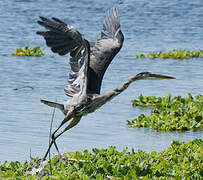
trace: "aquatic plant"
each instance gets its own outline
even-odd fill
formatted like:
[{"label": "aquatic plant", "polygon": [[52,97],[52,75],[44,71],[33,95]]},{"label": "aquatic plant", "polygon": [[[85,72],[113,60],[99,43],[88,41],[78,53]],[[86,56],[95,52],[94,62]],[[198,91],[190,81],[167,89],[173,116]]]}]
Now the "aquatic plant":
[{"label": "aquatic plant", "polygon": [[35,48],[30,48],[30,47],[26,45],[25,47],[24,45],[24,49],[20,48],[17,48],[16,51],[11,53],[11,55],[24,56],[43,56],[44,54],[43,52],[44,48],[40,48],[39,46],[33,47]]},{"label": "aquatic plant", "polygon": [[199,94],[199,95],[193,97],[190,93],[187,98],[184,98],[180,96],[171,97],[171,93],[166,97],[145,96],[141,95],[139,96],[138,100],[132,100],[132,105],[135,106],[149,107],[153,107],[151,111],[151,115],[149,116],[142,114],[140,115],[136,118],[131,121],[127,120],[127,124],[131,127],[150,127],[157,130],[173,131],[176,130],[181,131],[193,129],[193,130],[198,129],[203,129],[203,96]]},{"label": "aquatic plant", "polygon": [[69,153],[63,155],[64,160],[60,162],[57,156],[51,159],[52,168],[47,164],[38,175],[32,174],[34,168],[39,166],[40,160],[39,158],[32,158],[30,162],[26,161],[23,164],[17,161],[8,163],[9,162],[4,162],[0,167],[0,178],[17,179],[38,179],[40,175],[42,179],[142,179],[201,179],[203,176],[203,142],[200,138],[186,143],[183,142],[173,141],[169,148],[159,153],[154,151],[149,153],[139,150],[135,153],[134,149],[130,152],[125,149],[121,152],[117,151],[115,147],[110,147],[107,149],[98,149],[94,148],[91,153],[86,150]]},{"label": "aquatic plant", "polygon": [[160,52],[152,53],[153,52],[146,54],[142,54],[136,55],[136,58],[153,58],[151,59],[158,58],[162,58],[166,59],[164,58],[180,59],[187,59],[203,57],[203,50],[199,49],[201,50],[194,51],[184,50],[179,50],[173,49],[172,51],[166,52],[158,51]]}]

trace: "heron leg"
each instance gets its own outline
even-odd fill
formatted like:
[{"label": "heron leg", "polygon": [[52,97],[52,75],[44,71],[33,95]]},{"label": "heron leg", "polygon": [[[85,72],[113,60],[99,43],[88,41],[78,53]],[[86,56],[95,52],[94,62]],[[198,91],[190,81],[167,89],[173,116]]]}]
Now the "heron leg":
[{"label": "heron leg", "polygon": [[61,154],[60,156],[59,150],[55,141],[57,138],[65,132],[73,127],[78,124],[81,118],[81,116],[75,116],[68,126],[62,131],[60,133],[55,136],[55,135],[51,138],[54,138],[52,140],[58,153],[60,160],[61,158]]},{"label": "heron leg", "polygon": [[57,138],[65,132],[73,127],[78,124],[81,118],[81,116],[74,116],[74,118],[73,119],[67,127],[57,135],[56,134],[55,139]]},{"label": "heron leg", "polygon": [[60,128],[68,121],[73,117],[74,113],[74,111],[72,111],[67,114],[67,115],[56,130],[53,132],[51,138],[52,136],[52,140],[43,158],[43,161],[45,161],[48,154],[49,153],[52,146],[54,144],[57,151],[59,154],[59,150],[55,141],[56,139],[55,135]]},{"label": "heron leg", "polygon": [[55,139],[55,134],[52,134],[52,139],[55,147],[57,151],[59,158],[61,156],[57,145],[55,140],[56,138]]}]

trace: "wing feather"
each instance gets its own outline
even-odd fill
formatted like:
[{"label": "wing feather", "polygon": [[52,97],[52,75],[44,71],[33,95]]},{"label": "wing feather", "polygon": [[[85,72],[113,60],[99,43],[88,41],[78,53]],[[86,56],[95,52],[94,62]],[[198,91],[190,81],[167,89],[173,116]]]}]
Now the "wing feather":
[{"label": "wing feather", "polygon": [[[83,91],[85,92],[92,93],[100,94],[101,85],[104,74],[109,65],[113,59],[120,50],[124,41],[124,37],[122,32],[120,28],[120,21],[118,15],[118,11],[116,7],[113,7],[108,13],[103,25],[101,33],[101,39],[89,43],[76,29],[68,25],[62,21],[57,18],[48,19],[40,16],[40,21],[37,22],[49,31],[44,32],[40,31],[36,33],[43,36],[46,42],[47,46],[51,47],[51,49],[54,53],[58,53],[60,55],[64,55],[70,53],[70,58],[69,63],[71,68],[71,72],[69,74],[69,81],[70,85],[64,88],[65,94],[71,97]],[[91,49],[91,56],[90,53],[90,47]]]},{"label": "wing feather", "polygon": [[118,11],[116,7],[113,7],[107,14],[107,16],[104,22],[102,31],[101,32],[101,39],[98,40],[90,43],[91,47],[92,57],[91,55],[90,68],[91,73],[89,82],[91,82],[91,84],[89,84],[88,88],[90,92],[100,94],[101,86],[103,78],[103,77],[108,67],[113,59],[120,50],[122,46],[124,39],[124,37],[120,27],[120,21],[118,15]]},{"label": "wing feather", "polygon": [[[107,13],[107,17],[104,22],[103,27],[101,34],[101,38],[104,39],[112,38],[113,39],[115,38],[117,34],[120,29],[120,20],[118,15],[118,11],[116,7],[114,7]],[[123,41],[121,38],[120,41]]]},{"label": "wing feather", "polygon": [[87,89],[87,74],[89,63],[89,56],[90,50],[87,48],[89,48],[89,44],[87,40],[73,27],[66,24],[62,21],[57,18],[48,19],[43,17],[40,17],[41,20],[37,22],[48,30],[49,31],[42,32],[44,31],[39,31],[36,33],[42,36],[43,36],[46,42],[47,46],[51,47],[51,49],[54,53],[58,53],[60,55],[64,55],[68,53],[70,53],[71,57],[69,63],[71,68],[71,72],[69,74],[69,78],[68,83],[69,81],[70,85],[65,87],[64,90],[67,95],[72,97],[76,94],[81,93],[86,93]]}]

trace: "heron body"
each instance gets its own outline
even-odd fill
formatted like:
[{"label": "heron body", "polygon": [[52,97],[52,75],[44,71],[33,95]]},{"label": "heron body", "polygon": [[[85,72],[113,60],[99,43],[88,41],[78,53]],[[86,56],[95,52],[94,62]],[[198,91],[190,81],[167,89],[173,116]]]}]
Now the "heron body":
[{"label": "heron body", "polygon": [[[41,20],[37,22],[49,31],[40,31],[36,33],[43,36],[46,41],[47,46],[51,47],[52,51],[61,55],[70,54],[70,58],[69,62],[71,70],[68,79],[69,85],[64,88],[65,94],[71,98],[65,102],[61,103],[57,103],[45,100],[41,100],[41,102],[50,106],[58,108],[64,113],[65,117],[57,129],[52,133],[52,140],[44,157],[43,160],[45,160],[53,143],[55,146],[57,151],[59,151],[55,140],[66,131],[75,126],[80,121],[81,117],[93,112],[128,88],[131,83],[137,80],[154,79],[175,79],[170,76],[161,75],[149,72],[143,72],[129,77],[120,87],[106,93],[100,95],[103,77],[109,65],[121,48],[124,40],[124,36],[121,30],[120,25],[117,8],[113,7],[108,13],[101,32],[101,38],[95,41],[90,42],[73,27],[56,18],[48,19],[40,16]],[[67,121],[71,121],[59,134],[58,131]]]}]

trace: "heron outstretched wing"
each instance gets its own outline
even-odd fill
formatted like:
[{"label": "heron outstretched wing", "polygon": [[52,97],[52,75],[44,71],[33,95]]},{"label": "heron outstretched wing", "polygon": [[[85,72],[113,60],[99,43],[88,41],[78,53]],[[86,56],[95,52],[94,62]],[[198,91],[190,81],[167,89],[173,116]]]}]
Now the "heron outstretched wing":
[{"label": "heron outstretched wing", "polygon": [[42,32],[37,32],[37,34],[41,35],[45,38],[47,46],[51,47],[52,51],[60,55],[64,55],[70,52],[70,62],[71,70],[68,81],[70,85],[65,87],[64,90],[67,95],[72,97],[80,92],[85,86],[87,93],[91,93],[100,94],[101,85],[104,73],[115,56],[120,50],[122,46],[124,38],[120,28],[120,23],[117,8],[113,7],[108,13],[103,25],[100,39],[92,42],[90,42],[90,50],[89,48],[89,44],[87,40],[73,27],[68,25],[60,20],[56,18],[48,19],[40,16],[41,20],[37,22],[49,30],[50,31]]},{"label": "heron outstretched wing", "polygon": [[42,35],[46,41],[47,46],[51,47],[51,49],[54,53],[58,53],[60,55],[64,55],[68,53],[70,53],[70,59],[69,64],[70,62],[71,72],[69,73],[69,77],[68,81],[70,84],[68,87],[64,88],[65,92],[68,96],[73,96],[78,93],[82,91],[83,93],[87,93],[86,92],[88,81],[88,73],[89,61],[90,51],[89,42],[73,27],[68,25],[60,20],[56,18],[49,19],[42,17],[40,17],[41,21],[38,21],[38,23],[50,31],[42,32],[44,31],[38,31],[37,34]]},{"label": "heron outstretched wing", "polygon": [[101,85],[104,74],[109,65],[113,59],[120,50],[122,46],[124,39],[123,33],[122,32],[120,28],[120,21],[118,15],[118,11],[116,7],[113,7],[107,14],[107,16],[104,22],[103,27],[101,33],[101,38],[98,40],[91,42],[90,41],[91,51],[90,70],[89,82],[92,84],[88,84],[88,90],[92,93],[100,94]]}]

